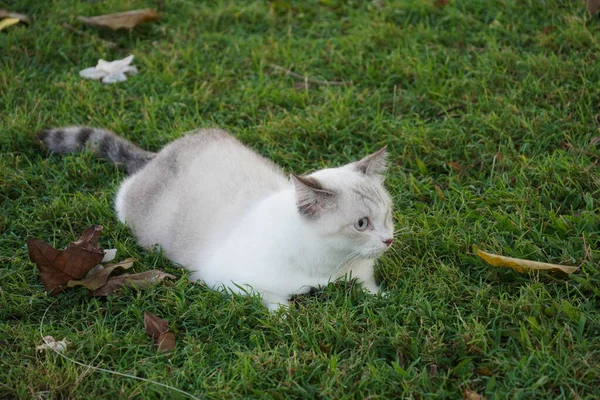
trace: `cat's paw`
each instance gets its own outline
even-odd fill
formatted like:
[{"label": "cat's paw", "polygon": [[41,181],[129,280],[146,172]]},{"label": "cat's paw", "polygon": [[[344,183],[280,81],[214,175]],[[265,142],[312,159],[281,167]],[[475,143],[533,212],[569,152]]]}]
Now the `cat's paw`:
[{"label": "cat's paw", "polygon": [[270,295],[263,293],[262,296],[262,301],[266,308],[271,312],[276,312],[281,309],[285,309],[289,308],[289,302],[288,298],[280,296]]},{"label": "cat's paw", "polygon": [[375,295],[382,292],[382,289],[373,281],[365,281],[367,282],[362,282],[362,288],[369,293]]}]

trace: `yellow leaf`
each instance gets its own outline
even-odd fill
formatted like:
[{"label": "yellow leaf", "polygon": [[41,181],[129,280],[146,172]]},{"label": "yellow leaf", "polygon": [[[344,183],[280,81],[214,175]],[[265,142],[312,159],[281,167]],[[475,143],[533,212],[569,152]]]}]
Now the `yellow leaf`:
[{"label": "yellow leaf", "polygon": [[485,252],[481,250],[477,250],[477,255],[490,265],[500,267],[508,267],[518,272],[523,273],[528,270],[559,270],[567,274],[571,274],[580,268],[577,267],[553,264],[533,261],[502,256]]},{"label": "yellow leaf", "polygon": [[6,28],[16,24],[20,22],[21,21],[17,18],[6,18],[0,21],[0,31]]}]

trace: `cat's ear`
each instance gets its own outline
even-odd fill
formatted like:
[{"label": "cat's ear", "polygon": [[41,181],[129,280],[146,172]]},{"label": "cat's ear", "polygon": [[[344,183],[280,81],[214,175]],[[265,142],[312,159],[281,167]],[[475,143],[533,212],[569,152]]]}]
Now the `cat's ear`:
[{"label": "cat's ear", "polygon": [[334,203],[334,199],[335,193],[324,188],[316,178],[305,176],[290,175],[295,187],[297,208],[300,213],[312,219],[317,218],[322,214],[325,209],[331,208]]},{"label": "cat's ear", "polygon": [[353,164],[356,169],[361,172],[370,177],[378,179],[383,180],[388,167],[387,158],[387,146],[385,146],[378,151],[373,153],[354,163]]}]

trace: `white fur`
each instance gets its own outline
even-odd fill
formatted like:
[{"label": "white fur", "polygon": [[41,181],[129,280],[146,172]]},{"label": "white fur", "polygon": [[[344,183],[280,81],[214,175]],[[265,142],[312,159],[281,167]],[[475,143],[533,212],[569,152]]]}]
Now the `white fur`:
[{"label": "white fur", "polygon": [[[391,202],[382,185],[382,167],[359,168],[361,162],[372,163],[368,159],[342,167],[318,171],[310,176],[335,195],[325,202],[315,204],[324,206],[317,217],[309,217],[298,210],[298,190],[313,190],[286,178],[278,167],[246,147],[222,130],[205,130],[178,140],[167,146],[141,170],[123,182],[116,197],[115,205],[120,220],[130,225],[142,245],[160,244],[168,257],[191,271],[193,277],[216,289],[223,287],[237,293],[259,293],[268,309],[274,309],[286,304],[291,295],[308,292],[311,287],[321,286],[348,273],[362,281],[367,290],[375,293],[378,289],[373,274],[374,261],[389,247],[383,241],[392,237]],[[370,229],[360,232],[354,226],[355,220],[368,215],[372,222]],[[380,163],[385,152],[380,152],[376,162]]]}]

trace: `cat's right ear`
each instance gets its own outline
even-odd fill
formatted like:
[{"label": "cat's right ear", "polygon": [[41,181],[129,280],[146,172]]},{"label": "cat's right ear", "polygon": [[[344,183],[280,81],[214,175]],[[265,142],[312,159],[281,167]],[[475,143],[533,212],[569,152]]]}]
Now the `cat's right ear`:
[{"label": "cat's right ear", "polygon": [[297,208],[300,213],[308,218],[315,219],[321,215],[325,209],[329,209],[335,204],[333,200],[335,193],[323,188],[321,184],[316,178],[305,176],[290,175],[295,187]]}]

